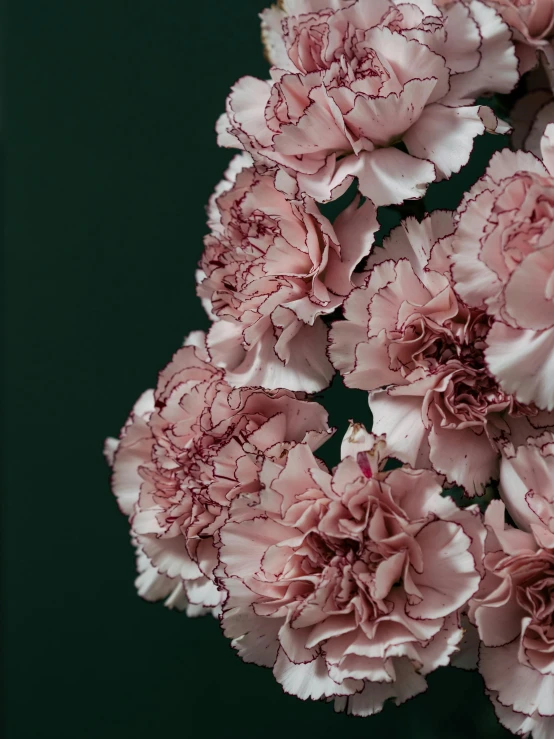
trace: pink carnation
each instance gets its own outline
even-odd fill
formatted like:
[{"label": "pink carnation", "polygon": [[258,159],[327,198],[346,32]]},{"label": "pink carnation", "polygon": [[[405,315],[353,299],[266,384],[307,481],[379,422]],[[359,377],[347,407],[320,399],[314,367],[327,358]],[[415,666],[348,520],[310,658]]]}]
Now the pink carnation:
[{"label": "pink carnation", "polygon": [[528,439],[527,443],[516,448],[512,445],[507,445],[504,450],[500,475],[500,494],[512,518],[519,528],[529,531],[535,526],[542,526],[552,534],[552,544],[554,548],[554,433],[548,432],[538,437]]},{"label": "pink carnation", "polygon": [[554,732],[554,601],[552,597],[554,586],[554,539],[539,527],[534,527],[533,534],[514,529],[504,524],[504,505],[499,501],[493,501],[487,510],[485,520],[488,529],[485,562],[486,575],[477,596],[470,604],[470,616],[477,626],[482,643],[480,651],[479,666],[500,722],[513,732],[525,736],[532,734],[535,739],[550,739]]},{"label": "pink carnation", "polygon": [[378,712],[389,697],[401,703],[426,689],[425,675],[448,663],[462,637],[458,612],[478,589],[485,531],[476,505],[461,511],[450,499],[442,497],[441,479],[432,472],[405,467],[384,473],[384,443],[356,424],[349,429],[344,449],[346,456],[331,476],[304,443],[296,445],[288,453],[284,467],[266,458],[261,475],[263,487],[259,503],[249,509],[247,517],[238,498],[221,533],[220,574],[228,595],[223,607],[222,627],[244,660],[273,668],[274,675],[285,691],[304,699],[337,698],[336,709],[363,716]]},{"label": "pink carnation", "polygon": [[225,180],[218,186],[212,199],[209,212],[212,233],[206,238],[204,254],[200,265],[198,294],[205,300],[211,314],[217,319],[208,335],[208,348],[214,364],[227,370],[227,380],[234,385],[259,385],[268,388],[284,387],[294,391],[316,392],[328,386],[334,370],[327,358],[327,328],[321,319],[341,305],[354,286],[354,269],[369,252],[378,226],[375,210],[369,201],[360,207],[358,198],[336,220],[334,226],[320,212],[315,202],[309,198],[295,202],[287,200],[275,187],[273,174],[258,174],[249,164],[249,157],[243,156],[234,158]]},{"label": "pink carnation", "polygon": [[355,290],[344,304],[345,320],[336,322],[331,331],[330,358],[343,375],[347,386],[367,390],[376,434],[386,434],[390,454],[417,467],[431,467],[446,476],[449,482],[462,486],[469,495],[480,494],[489,480],[498,478],[500,455],[499,442],[504,438],[522,440],[538,433],[532,424],[540,427],[554,423],[554,414],[538,414],[536,407],[522,405],[501,389],[486,367],[484,355],[491,319],[482,308],[469,308],[455,293],[449,270],[454,225],[451,213],[435,212],[420,223],[411,217],[394,230],[382,249],[375,250],[368,260],[369,275],[364,286]]},{"label": "pink carnation", "polygon": [[[361,192],[379,206],[421,197],[429,183],[457,172],[469,160],[474,138],[488,130],[504,132],[508,128],[497,120],[490,109],[472,104],[484,91],[509,92],[518,80],[517,61],[509,30],[496,11],[477,0],[459,0],[439,10],[430,0],[415,0],[409,4],[394,0],[355,0],[351,2],[320,2],[316,0],[290,0],[281,8],[275,7],[262,13],[268,56],[273,65],[269,82],[245,76],[233,88],[218,127],[220,145],[246,149],[261,169],[278,167],[277,186],[289,195],[305,193],[321,202],[340,196],[357,176]],[[395,146],[401,140],[408,152]]]},{"label": "pink carnation", "polygon": [[122,511],[130,517],[131,533],[137,549],[139,576],[136,586],[146,599],[169,598],[168,604],[181,608],[190,604],[189,613],[220,606],[221,595],[214,581],[219,530],[226,518],[231,501],[239,495],[256,500],[259,489],[259,474],[264,458],[279,460],[292,443],[303,441],[316,449],[328,436],[327,413],[319,404],[300,400],[286,390],[267,392],[259,388],[234,389],[224,381],[223,372],[209,364],[202,332],[196,332],[188,341],[196,343],[182,347],[160,374],[156,390],[143,393],[123,429],[113,457],[112,487]]},{"label": "pink carnation", "polygon": [[554,409],[554,123],[547,127],[542,140],[543,163],[531,154],[503,150],[494,156],[483,178],[474,185],[462,205],[459,224],[453,246],[454,254],[453,274],[458,292],[469,305],[481,308],[496,319],[487,340],[486,358],[489,368],[506,392],[513,393],[521,403],[535,402],[540,408]]},{"label": "pink carnation", "polygon": [[482,0],[489,5],[497,9],[507,24],[513,29],[516,43],[516,51],[520,60],[520,68],[523,73],[531,68],[537,63],[537,53],[540,52],[547,68],[552,76],[554,69],[554,0]]}]

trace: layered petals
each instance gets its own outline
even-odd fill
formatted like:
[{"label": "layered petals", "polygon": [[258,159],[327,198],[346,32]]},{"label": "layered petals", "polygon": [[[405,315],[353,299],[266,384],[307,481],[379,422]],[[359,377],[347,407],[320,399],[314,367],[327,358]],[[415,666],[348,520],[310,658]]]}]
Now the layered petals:
[{"label": "layered petals", "polygon": [[536,65],[538,56],[551,77],[554,70],[554,3],[550,0],[482,0],[488,5],[498,11],[513,32],[516,43],[516,50],[520,63],[520,70],[524,72]]},{"label": "layered petals", "polygon": [[326,356],[327,330],[322,318],[336,310],[355,286],[355,269],[372,249],[373,235],[378,228],[375,209],[369,201],[362,204],[357,198],[332,225],[321,213],[313,200],[291,201],[276,188],[273,174],[258,175],[247,156],[234,158],[224,180],[218,186],[210,202],[209,219],[211,234],[207,237],[198,275],[198,293],[215,322],[209,334],[208,347],[213,362],[227,371],[227,381],[236,386],[262,386],[270,389],[285,388],[295,391],[316,392],[329,385],[333,370]]},{"label": "layered petals", "polygon": [[270,666],[285,691],[304,699],[336,698],[336,709],[363,716],[380,711],[388,698],[401,703],[426,689],[425,675],[449,662],[463,635],[458,613],[478,589],[485,533],[476,506],[462,510],[441,495],[441,479],[433,472],[405,467],[384,473],[387,457],[386,444],[355,423],[347,432],[342,448],[344,458],[331,476],[304,443],[291,448],[282,467],[267,459],[262,470],[263,492],[246,520],[237,503],[232,504],[229,518],[221,531],[220,564],[221,581],[228,594],[223,608],[222,627],[244,660]]},{"label": "layered petals", "polygon": [[477,626],[482,643],[480,651],[479,666],[499,719],[507,728],[527,736],[532,734],[535,739],[548,737],[554,721],[554,605],[552,599],[552,589],[554,585],[554,537],[545,540],[543,526],[531,525],[532,533],[526,533],[512,528],[504,523],[504,505],[499,501],[493,501],[485,514],[487,530],[485,565],[486,573],[477,596],[470,602],[470,617]]},{"label": "layered petals", "polygon": [[[231,91],[225,113],[218,123],[219,145],[242,148],[252,156],[259,170],[279,169],[278,183],[289,196],[307,195],[321,202],[337,198],[356,177],[362,194],[381,206],[421,197],[429,183],[458,171],[469,159],[475,137],[486,131],[504,132],[508,128],[489,111],[472,104],[486,92],[509,92],[519,79],[518,64],[509,27],[496,10],[477,0],[442,3],[440,8],[432,2],[403,3],[398,0],[354,0],[348,3],[318,3],[292,2],[262,13],[262,33],[272,68],[269,82],[243,77]],[[400,165],[401,177],[387,176]],[[405,150],[396,147],[403,141]]]},{"label": "layered petals", "polygon": [[148,600],[165,599],[166,604],[195,615],[208,609],[218,613],[222,595],[215,580],[219,531],[226,519],[231,502],[237,497],[255,502],[260,490],[260,474],[263,458],[276,459],[277,465],[292,444],[302,442],[315,449],[330,435],[326,412],[318,404],[300,400],[286,390],[267,392],[260,388],[234,389],[224,380],[223,372],[208,361],[204,335],[198,332],[176,353],[171,363],[160,373],[157,388],[141,396],[114,446],[112,487],[122,510],[130,519],[131,533],[136,546],[139,575],[136,583],[139,594]]},{"label": "layered petals", "polygon": [[[486,352],[492,320],[483,307],[471,307],[461,300],[450,273],[455,226],[452,214],[437,211],[420,222],[407,218],[369,258],[366,283],[354,291],[344,305],[344,321],[334,322],[330,335],[330,357],[336,368],[343,374],[346,385],[368,391],[375,433],[385,434],[392,454],[408,464],[434,469],[445,476],[449,482],[463,487],[468,495],[482,494],[489,481],[498,479],[502,440],[511,440],[525,426],[531,435],[538,410],[532,404],[524,405],[503,389],[491,373]],[[552,424],[550,413],[545,422]]]},{"label": "layered petals", "polygon": [[542,161],[531,153],[502,151],[494,156],[485,174],[468,193],[459,211],[459,222],[453,243],[453,275],[459,295],[471,306],[485,310],[495,321],[487,341],[486,358],[489,369],[504,390],[512,394],[522,403],[534,403],[539,407],[551,411],[554,407],[554,386],[551,369],[554,362],[554,164],[552,149],[554,123],[545,128],[541,141]]}]

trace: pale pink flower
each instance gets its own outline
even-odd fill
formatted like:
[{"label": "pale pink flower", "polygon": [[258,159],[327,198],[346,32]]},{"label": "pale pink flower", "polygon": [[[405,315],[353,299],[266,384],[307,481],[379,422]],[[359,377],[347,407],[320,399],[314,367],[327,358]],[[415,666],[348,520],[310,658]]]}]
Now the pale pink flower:
[{"label": "pale pink flower", "polygon": [[484,310],[496,319],[487,340],[486,358],[489,368],[506,392],[512,393],[522,403],[534,402],[537,406],[550,410],[554,409],[554,123],[547,127],[542,140],[543,163],[531,154],[504,150],[494,155],[486,172],[466,196],[460,210],[459,223],[453,245],[453,274],[458,292],[468,304]]},{"label": "pale pink flower", "polygon": [[554,70],[554,0],[482,0],[487,4],[497,9],[505,21],[514,30],[514,39],[516,43],[516,52],[520,60],[520,71],[525,72],[537,64],[537,54],[540,54],[542,60],[551,77]]},{"label": "pale pink flower", "polygon": [[449,482],[462,486],[468,495],[481,494],[488,481],[498,478],[500,455],[499,442],[505,438],[523,441],[538,428],[554,423],[554,414],[539,415],[535,406],[525,406],[503,391],[487,369],[484,356],[491,319],[482,308],[469,308],[455,293],[450,274],[453,224],[452,213],[436,211],[421,223],[410,217],[393,231],[382,249],[375,249],[368,261],[369,274],[364,286],[353,291],[343,307],[345,320],[334,323],[330,335],[330,356],[336,368],[343,374],[346,385],[368,391],[375,433],[386,434],[390,454],[416,467],[431,467],[447,477]]},{"label": "pale pink flower", "polygon": [[238,499],[232,506],[230,517],[221,531],[220,577],[229,595],[223,606],[222,627],[243,660],[270,667],[285,691],[304,699],[336,698],[336,709],[363,716],[378,712],[390,697],[398,704],[427,689],[425,676],[449,661],[462,637],[458,612],[478,589],[485,534],[477,506],[460,510],[451,499],[442,496],[441,479],[432,472],[404,467],[384,473],[385,445],[356,424],[349,431],[343,450],[347,455],[331,476],[304,443],[289,450],[284,468],[269,458],[264,461],[261,498],[246,517]]},{"label": "pale pink flower", "polygon": [[223,372],[209,363],[201,331],[189,337],[189,344],[180,349],[159,376],[157,388],[142,395],[123,429],[113,457],[112,487],[121,509],[130,519],[139,572],[136,584],[140,594],[148,600],[168,597],[167,605],[179,608],[187,607],[190,614],[220,607],[221,594],[214,581],[219,530],[226,518],[231,501],[238,495],[255,500],[259,489],[259,473],[264,458],[279,460],[291,444],[303,441],[316,448],[328,437],[327,414],[320,405],[298,399],[286,390],[268,392],[258,388],[233,389],[223,378]]},{"label": "pale pink flower", "polygon": [[500,722],[514,733],[539,739],[550,739],[554,731],[554,601],[552,597],[554,586],[554,539],[545,529],[533,526],[533,533],[523,532],[506,525],[504,521],[504,505],[499,501],[492,501],[485,515],[487,530],[485,565],[486,573],[478,594],[470,603],[470,616],[477,626],[482,643],[480,650],[479,666]]},{"label": "pale pink flower", "polygon": [[542,526],[551,532],[554,547],[554,433],[548,432],[538,437],[528,439],[527,443],[516,448],[510,444],[504,448],[500,474],[500,494],[512,518],[519,528],[529,532],[535,526]]},{"label": "pale pink flower", "polygon": [[275,188],[274,175],[258,173],[249,163],[249,158],[243,155],[234,159],[224,179],[218,186],[210,203],[209,218],[212,233],[207,237],[198,275],[198,292],[215,321],[208,335],[208,348],[213,362],[227,370],[226,379],[233,385],[245,386],[258,385],[273,389],[281,387],[295,391],[316,392],[328,386],[334,370],[327,357],[327,328],[322,319],[337,309],[354,287],[356,276],[353,271],[373,246],[373,234],[379,228],[374,206],[367,200],[360,208],[358,198],[332,223],[321,214],[314,200],[291,201]]},{"label": "pale pink flower", "polygon": [[[495,10],[477,0],[463,0],[439,9],[429,0],[404,3],[397,0],[355,0],[351,2],[289,2],[283,8],[273,7],[262,15],[268,56],[273,65],[269,82],[243,76],[230,92],[225,113],[218,122],[219,144],[247,150],[261,170],[278,168],[277,186],[290,196],[305,193],[322,203],[339,196],[357,176],[361,192],[379,206],[422,197],[429,182],[450,176],[468,162],[475,137],[487,130],[505,132],[508,126],[498,121],[490,109],[473,103],[484,91],[509,92],[518,80],[517,61],[509,29]],[[401,141],[406,149],[396,148]]]}]

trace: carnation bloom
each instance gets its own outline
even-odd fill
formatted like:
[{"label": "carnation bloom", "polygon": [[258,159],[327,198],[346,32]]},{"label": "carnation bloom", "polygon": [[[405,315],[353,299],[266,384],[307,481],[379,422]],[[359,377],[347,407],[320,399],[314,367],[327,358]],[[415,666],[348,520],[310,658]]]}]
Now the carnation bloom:
[{"label": "carnation bloom", "polygon": [[492,501],[485,515],[487,534],[485,564],[486,574],[479,592],[470,604],[470,616],[477,626],[482,643],[480,650],[479,666],[500,722],[513,732],[525,736],[532,734],[535,739],[550,739],[554,732],[554,602],[552,595],[554,588],[554,538],[540,526],[533,526],[533,533],[525,533],[504,524],[504,505],[499,501]]},{"label": "carnation bloom", "polygon": [[498,478],[500,454],[498,443],[505,438],[524,439],[537,432],[532,424],[540,428],[554,421],[552,414],[539,415],[535,406],[524,406],[501,389],[486,367],[484,352],[491,319],[482,308],[471,309],[456,296],[450,274],[453,222],[451,213],[436,211],[421,223],[410,217],[393,231],[382,249],[376,249],[368,260],[369,274],[364,286],[356,289],[344,304],[344,320],[334,323],[330,336],[330,358],[342,374],[347,386],[369,391],[369,403],[373,416],[375,433],[386,434],[388,447],[392,455],[417,467],[431,467],[446,476],[449,482],[462,486],[468,495],[481,494],[488,480]]},{"label": "carnation bloom", "polygon": [[218,558],[216,548],[221,525],[225,521],[230,503],[239,494],[256,498],[259,488],[259,473],[264,457],[278,461],[292,443],[303,441],[316,448],[328,437],[327,414],[320,405],[297,399],[292,393],[282,390],[267,392],[259,388],[234,389],[223,379],[223,371],[209,364],[202,332],[190,336],[189,344],[180,349],[159,376],[157,388],[142,395],[123,429],[113,457],[113,489],[122,511],[130,517],[132,537],[137,548],[139,576],[136,586],[146,599],[169,598],[169,604],[183,608],[188,603],[194,607],[188,612],[198,612],[199,608],[218,608],[221,597],[212,575]]},{"label": "carnation bloom", "polygon": [[[219,144],[248,150],[261,170],[278,167],[277,186],[289,195],[305,193],[321,202],[336,198],[358,177],[360,191],[378,206],[421,197],[429,183],[458,171],[468,161],[475,137],[487,130],[503,132],[508,128],[497,120],[490,109],[472,104],[484,91],[509,92],[518,80],[517,61],[509,30],[495,10],[476,0],[451,3],[440,10],[429,0],[404,3],[397,0],[358,0],[332,3],[315,0],[289,0],[280,7],[273,7],[262,14],[267,53],[272,65],[269,82],[243,76],[230,92],[225,113],[218,122]],[[395,147],[402,140],[405,149]]]},{"label": "carnation bloom", "polygon": [[209,208],[211,234],[207,237],[198,275],[198,291],[216,320],[208,336],[208,348],[214,364],[227,369],[227,380],[234,385],[258,385],[270,388],[284,387],[294,391],[316,392],[328,386],[334,370],[326,357],[327,329],[321,318],[339,307],[354,286],[356,265],[370,252],[378,225],[374,206],[367,200],[360,208],[358,198],[336,219],[334,226],[321,213],[312,198],[292,202],[276,189],[273,174],[262,175],[249,165],[249,156],[234,158],[223,182],[216,189]]},{"label": "carnation bloom", "polygon": [[284,467],[266,458],[261,475],[263,486],[259,503],[245,511],[239,498],[234,501],[229,518],[221,532],[220,575],[228,596],[223,606],[222,627],[243,660],[273,668],[274,675],[285,691],[304,699],[337,698],[336,709],[363,716],[378,712],[389,697],[401,703],[426,689],[425,675],[449,661],[463,635],[458,612],[478,589],[484,532],[477,506],[460,510],[451,499],[442,496],[441,479],[431,471],[403,467],[384,473],[385,444],[355,423],[347,433],[343,460],[331,476],[304,443],[289,450]]},{"label": "carnation bloom", "polygon": [[531,68],[537,63],[537,52],[541,53],[547,69],[551,76],[554,69],[554,0],[482,0],[489,5],[497,9],[505,21],[513,30],[516,43],[516,51],[520,60],[520,68],[523,73]]},{"label": "carnation bloom", "polygon": [[554,547],[554,434],[547,432],[538,437],[528,439],[526,443],[516,448],[511,444],[504,447],[500,476],[500,494],[512,518],[519,528],[529,531],[535,526],[541,526],[551,532]]},{"label": "carnation bloom", "polygon": [[484,176],[472,188],[461,207],[459,224],[454,242],[453,274],[458,292],[469,305],[481,308],[496,319],[487,340],[486,359],[490,370],[505,390],[524,403],[534,402],[540,408],[554,409],[554,123],[547,127],[542,140],[543,163],[531,154],[504,150],[495,154]]}]

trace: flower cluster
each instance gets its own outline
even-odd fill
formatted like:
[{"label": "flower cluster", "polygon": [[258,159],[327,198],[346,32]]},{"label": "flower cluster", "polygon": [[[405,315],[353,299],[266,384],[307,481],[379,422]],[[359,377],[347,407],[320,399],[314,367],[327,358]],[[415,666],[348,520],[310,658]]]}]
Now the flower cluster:
[{"label": "flower cluster", "polygon": [[[554,736],[554,71],[554,0],[285,0],[261,14],[263,40],[271,67],[267,81],[246,77],[234,84],[217,127],[219,145],[239,149],[209,202],[207,235],[197,274],[197,291],[211,323],[208,333],[193,332],[159,375],[157,385],[139,398],[119,437],[106,443],[114,494],[129,523],[137,560],[139,595],[195,615],[212,611],[241,659],[270,668],[283,690],[305,700],[334,700],[335,709],[364,717],[380,711],[388,699],[400,704],[427,689],[426,675],[450,664],[478,667],[500,723],[515,734],[543,739]],[[492,157],[482,177],[470,184],[457,209],[426,212],[426,187],[465,170],[477,136],[511,132],[513,136]],[[338,372],[345,387],[368,392],[367,424],[336,418],[344,434],[340,457],[327,466],[318,451],[332,434],[326,409],[310,395],[324,391]],[[396,212],[398,225],[385,234],[380,206]],[[341,214],[332,219],[322,205],[330,200]]]}]

